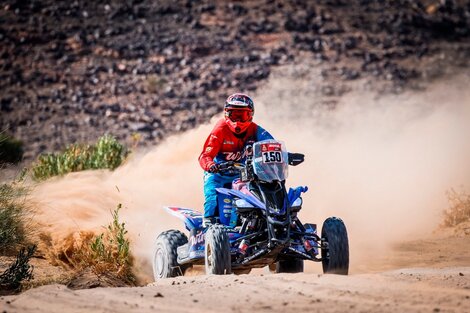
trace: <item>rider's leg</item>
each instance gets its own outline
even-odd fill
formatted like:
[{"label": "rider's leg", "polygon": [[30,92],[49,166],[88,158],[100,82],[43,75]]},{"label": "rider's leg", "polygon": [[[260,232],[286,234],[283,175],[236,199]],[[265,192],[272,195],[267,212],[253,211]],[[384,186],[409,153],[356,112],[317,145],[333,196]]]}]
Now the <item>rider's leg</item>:
[{"label": "rider's leg", "polygon": [[218,203],[217,202],[217,195],[216,188],[220,188],[227,184],[231,183],[233,181],[233,177],[225,177],[218,174],[214,174],[206,172],[204,174],[204,194],[205,198],[204,209],[204,224],[214,223],[216,217]]},{"label": "rider's leg", "polygon": [[210,221],[210,220],[215,218],[215,215],[217,207],[217,197],[216,188],[222,187],[222,182],[218,178],[216,174],[205,172],[204,175],[204,194],[205,198],[204,207],[204,220]]}]

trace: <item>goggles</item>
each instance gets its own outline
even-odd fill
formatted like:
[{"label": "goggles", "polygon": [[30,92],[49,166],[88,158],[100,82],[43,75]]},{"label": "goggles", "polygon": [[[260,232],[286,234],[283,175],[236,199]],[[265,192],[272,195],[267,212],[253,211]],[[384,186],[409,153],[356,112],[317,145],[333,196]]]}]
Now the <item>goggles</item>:
[{"label": "goggles", "polygon": [[248,109],[229,109],[225,111],[225,115],[233,122],[246,122],[251,120],[252,116],[252,111]]}]

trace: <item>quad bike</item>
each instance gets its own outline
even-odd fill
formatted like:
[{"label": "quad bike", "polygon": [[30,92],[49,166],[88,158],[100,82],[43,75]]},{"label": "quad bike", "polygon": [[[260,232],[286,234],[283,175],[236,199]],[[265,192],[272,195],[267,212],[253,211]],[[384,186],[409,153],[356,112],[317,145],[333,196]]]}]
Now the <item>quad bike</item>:
[{"label": "quad bike", "polygon": [[324,273],[347,275],[349,266],[349,246],[346,228],[342,220],[336,217],[329,217],[324,221],[320,237],[315,224],[302,224],[297,216],[302,207],[301,194],[307,191],[307,187],[290,188],[287,192],[285,184],[289,165],[298,165],[304,161],[304,155],[296,153],[288,153],[283,143],[275,140],[264,140],[247,147],[245,164],[226,162],[219,164],[220,171],[229,175],[239,173],[239,178],[235,179],[231,185],[216,189],[218,196],[218,222],[205,228],[202,222],[202,214],[191,209],[175,207],[165,207],[167,211],[183,221],[189,233],[189,238],[179,230],[170,230],[163,232],[157,237],[153,259],[154,279],[166,278],[184,275],[185,271],[194,265],[205,265],[206,274],[247,274],[254,268],[269,266],[270,270],[277,273],[294,273],[303,272],[304,259],[322,263]]}]

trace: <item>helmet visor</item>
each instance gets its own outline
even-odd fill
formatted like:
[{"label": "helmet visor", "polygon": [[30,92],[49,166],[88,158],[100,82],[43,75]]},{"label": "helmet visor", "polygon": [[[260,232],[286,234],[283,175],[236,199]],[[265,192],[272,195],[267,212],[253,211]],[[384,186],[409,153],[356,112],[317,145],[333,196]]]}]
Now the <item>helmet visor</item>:
[{"label": "helmet visor", "polygon": [[251,110],[247,109],[230,109],[226,111],[226,116],[233,122],[246,122],[250,120],[251,120],[252,116]]}]

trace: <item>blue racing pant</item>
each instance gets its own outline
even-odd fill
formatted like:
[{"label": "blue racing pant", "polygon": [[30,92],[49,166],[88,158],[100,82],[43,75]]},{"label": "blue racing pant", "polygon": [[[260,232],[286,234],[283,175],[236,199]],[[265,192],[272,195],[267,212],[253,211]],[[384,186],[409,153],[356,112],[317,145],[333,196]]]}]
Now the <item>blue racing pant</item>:
[{"label": "blue racing pant", "polygon": [[204,209],[204,218],[216,217],[218,204],[216,188],[220,188],[223,187],[227,188],[231,188],[231,184],[237,176],[223,176],[217,173],[213,173],[205,172],[204,175],[204,194],[205,198]]}]

